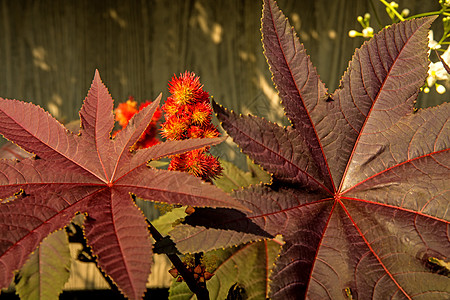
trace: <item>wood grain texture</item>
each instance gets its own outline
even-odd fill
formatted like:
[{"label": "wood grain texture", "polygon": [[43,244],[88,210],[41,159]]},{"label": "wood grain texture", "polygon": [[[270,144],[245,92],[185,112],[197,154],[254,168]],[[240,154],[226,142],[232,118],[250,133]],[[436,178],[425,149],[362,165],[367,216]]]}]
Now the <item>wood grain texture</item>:
[{"label": "wood grain texture", "polygon": [[[70,243],[70,250],[72,258],[72,262],[70,276],[68,282],[64,285],[64,290],[94,290],[109,289],[110,287],[94,263],[80,262],[77,258],[79,252],[82,248],[81,244],[74,243]],[[148,279],[147,288],[169,288],[173,278],[168,271],[171,267],[171,263],[165,255],[161,255],[155,254],[153,257],[154,263],[152,267],[152,272]]]},{"label": "wood grain texture", "polygon": [[[171,76],[187,70],[193,71],[200,75],[205,87],[220,103],[244,112],[250,111],[268,115],[275,121],[282,117],[271,110],[272,86],[268,69],[262,53],[260,30],[261,2],[253,0],[212,1],[198,0],[108,1],[104,0],[36,1],[25,0],[19,1],[1,0],[0,5],[0,67],[0,93],[2,97],[15,98],[40,104],[64,120],[76,120],[78,110],[97,67],[114,98],[122,101],[129,95],[134,95],[138,100],[153,99],[162,90],[167,97],[167,83]],[[371,10],[368,1],[347,0],[331,1],[306,1],[280,0],[279,4],[297,31],[319,73],[331,91],[335,89],[353,51],[364,40],[347,38],[348,30],[359,27],[355,17]],[[433,8],[437,3],[421,4],[420,11]],[[404,1],[409,8],[420,1]],[[383,7],[376,2],[381,17]],[[265,108],[259,103],[270,104]]]}]

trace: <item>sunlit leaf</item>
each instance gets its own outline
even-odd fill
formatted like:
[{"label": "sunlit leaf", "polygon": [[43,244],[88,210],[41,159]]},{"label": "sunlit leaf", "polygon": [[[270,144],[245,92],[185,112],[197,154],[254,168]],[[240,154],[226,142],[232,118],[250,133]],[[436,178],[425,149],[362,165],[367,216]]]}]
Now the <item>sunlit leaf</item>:
[{"label": "sunlit leaf", "polygon": [[59,299],[59,295],[62,291],[64,284],[68,281],[70,273],[71,260],[68,237],[64,230],[60,230],[51,234],[43,240],[38,249],[32,254],[16,276],[16,293],[20,296],[21,300]]}]

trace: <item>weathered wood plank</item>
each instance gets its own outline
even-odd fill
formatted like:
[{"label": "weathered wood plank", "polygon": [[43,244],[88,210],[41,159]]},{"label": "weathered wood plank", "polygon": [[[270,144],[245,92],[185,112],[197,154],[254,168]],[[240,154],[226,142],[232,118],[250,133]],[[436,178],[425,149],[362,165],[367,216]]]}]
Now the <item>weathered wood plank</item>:
[{"label": "weathered wood plank", "polygon": [[[70,245],[71,254],[73,259],[71,267],[71,271],[69,281],[64,285],[64,290],[105,289],[109,289],[110,287],[97,268],[94,263],[89,263],[81,262],[76,259],[78,252],[82,247],[80,244],[72,243]],[[171,264],[165,255],[154,254],[154,263],[152,267],[152,272],[149,277],[147,284],[147,288],[168,288],[174,278],[167,272],[171,268]]]}]

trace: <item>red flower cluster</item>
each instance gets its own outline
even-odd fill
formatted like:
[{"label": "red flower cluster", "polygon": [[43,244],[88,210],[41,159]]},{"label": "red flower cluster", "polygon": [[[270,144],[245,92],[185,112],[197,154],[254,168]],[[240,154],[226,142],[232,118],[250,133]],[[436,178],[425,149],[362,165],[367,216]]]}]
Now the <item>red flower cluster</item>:
[{"label": "red flower cluster", "polygon": [[[162,136],[169,140],[180,140],[192,138],[210,138],[219,136],[219,132],[211,122],[212,116],[212,111],[208,93],[204,91],[198,77],[194,73],[186,72],[178,77],[174,76],[169,84],[169,91],[171,95],[166,101],[162,108],[165,113],[165,121],[162,125]],[[209,153],[209,146],[172,157],[169,168],[171,170],[185,171],[208,181],[215,178],[221,174],[222,169],[218,160]]]},{"label": "red flower cluster", "polygon": [[[151,101],[147,101],[139,106],[139,108],[137,107],[137,103],[131,95],[128,100],[124,103],[119,104],[117,108],[114,111],[115,115],[115,119],[123,129],[127,126],[129,121],[136,113],[152,103]],[[151,121],[146,130],[138,141],[135,146],[136,149],[149,147],[159,143],[159,141],[156,136],[157,134],[157,124],[161,116],[162,112],[158,107],[153,116]]]}]

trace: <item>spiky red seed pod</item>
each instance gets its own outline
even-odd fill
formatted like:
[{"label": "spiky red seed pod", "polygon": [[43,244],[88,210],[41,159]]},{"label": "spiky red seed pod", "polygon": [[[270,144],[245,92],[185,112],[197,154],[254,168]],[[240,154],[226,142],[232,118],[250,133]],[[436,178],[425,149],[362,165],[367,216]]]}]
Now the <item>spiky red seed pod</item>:
[{"label": "spiky red seed pod", "polygon": [[[181,106],[177,104],[176,104],[174,99],[169,97],[167,99],[162,107],[163,110],[166,114],[168,116],[176,115],[180,110],[184,110],[186,109],[181,109]],[[184,108],[186,107],[185,105]]]},{"label": "spiky red seed pod", "polygon": [[206,125],[210,123],[211,122],[212,110],[211,106],[207,103],[199,103],[194,106],[193,105],[192,114],[192,123],[200,125]]},{"label": "spiky red seed pod", "polygon": [[178,105],[182,105],[190,103],[195,100],[197,101],[207,99],[209,98],[209,94],[203,90],[198,77],[194,73],[186,72],[178,77],[175,74],[169,84],[169,91],[172,96],[171,96]]},{"label": "spiky red seed pod", "polygon": [[[204,91],[198,77],[193,73],[186,72],[178,77],[174,76],[169,84],[169,90],[171,95],[166,101],[162,108],[166,115],[166,121],[162,125],[161,133],[166,139],[173,140],[180,140],[190,138],[207,138],[219,136],[219,132],[211,122],[212,116],[212,109],[209,102],[209,94]],[[168,169],[187,172],[208,181],[220,175],[222,170],[218,161],[213,156],[209,155],[209,147],[204,147],[184,154],[173,156]]]},{"label": "spiky red seed pod", "polygon": [[214,179],[218,177],[222,172],[222,168],[219,161],[213,156],[209,154],[205,154],[203,158],[202,158],[205,165],[206,170],[207,170],[205,174],[203,176],[207,178]]},{"label": "spiky red seed pod", "polygon": [[218,137],[220,134],[216,127],[212,123],[206,124],[208,125],[203,126],[203,137],[205,138],[209,138]]},{"label": "spiky red seed pod", "polygon": [[186,121],[185,120],[189,118],[186,116],[182,116],[181,118],[175,115],[176,116],[171,116],[167,117],[165,122],[162,126],[161,135],[167,139],[172,140],[180,140],[185,139],[186,132],[188,129],[188,125]]},{"label": "spiky red seed pod", "polygon": [[171,161],[168,167],[168,170],[179,171],[185,171],[185,158],[180,155],[176,155],[178,156],[173,156],[171,157]]},{"label": "spiky red seed pod", "polygon": [[187,135],[188,133],[189,138],[203,138],[203,135],[204,131],[198,126],[191,126],[188,130]]},{"label": "spiky red seed pod", "polygon": [[204,162],[204,158],[202,154],[204,152],[201,150],[194,150],[190,152],[189,152],[184,155],[185,165],[185,171],[198,177],[202,177],[203,178],[207,171],[207,168]]}]

